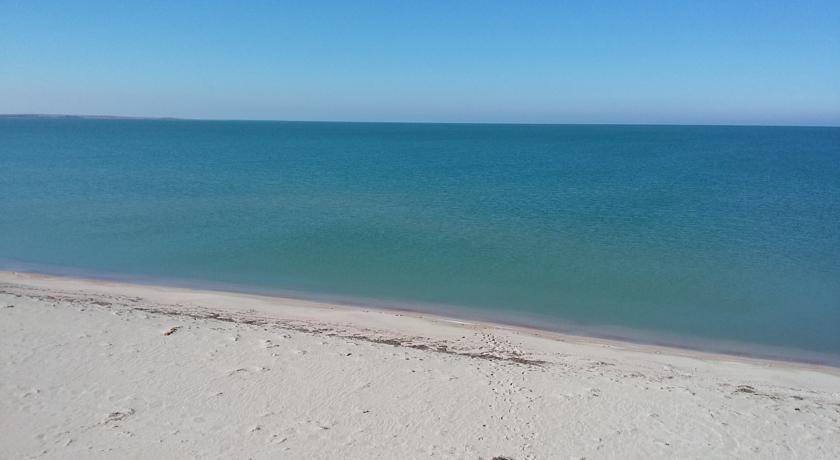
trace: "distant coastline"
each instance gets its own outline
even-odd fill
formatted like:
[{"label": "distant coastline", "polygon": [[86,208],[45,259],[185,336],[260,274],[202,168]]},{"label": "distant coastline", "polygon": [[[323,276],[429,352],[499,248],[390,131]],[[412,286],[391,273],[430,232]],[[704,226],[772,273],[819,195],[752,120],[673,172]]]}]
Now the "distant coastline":
[{"label": "distant coastline", "polygon": [[83,119],[106,120],[186,120],[190,120],[185,118],[171,117],[158,117],[136,116],[102,115],[90,115],[68,114],[49,114],[27,113],[20,114],[0,114],[0,118],[24,118],[47,119]]},{"label": "distant coastline", "polygon": [[820,124],[766,124],[732,123],[649,123],[627,122],[599,123],[577,122],[528,122],[506,121],[441,121],[419,120],[353,120],[313,119],[280,119],[216,118],[177,117],[169,116],[134,116],[112,115],[62,114],[18,113],[0,114],[0,119],[68,119],[91,120],[131,120],[235,122],[302,123],[336,123],[359,124],[452,125],[551,126],[648,126],[653,127],[662,126],[685,127],[720,127],[815,128],[838,129],[840,125]]}]

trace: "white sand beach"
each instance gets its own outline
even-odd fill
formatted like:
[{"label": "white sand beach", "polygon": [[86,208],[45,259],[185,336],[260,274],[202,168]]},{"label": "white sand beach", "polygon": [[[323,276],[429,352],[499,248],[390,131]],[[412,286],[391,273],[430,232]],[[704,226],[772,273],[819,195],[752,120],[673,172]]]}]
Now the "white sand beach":
[{"label": "white sand beach", "polygon": [[834,368],[759,360],[553,334],[500,325],[460,321],[426,315],[259,296],[1,272],[0,277],[0,458],[484,458],[840,458],[840,371]]}]

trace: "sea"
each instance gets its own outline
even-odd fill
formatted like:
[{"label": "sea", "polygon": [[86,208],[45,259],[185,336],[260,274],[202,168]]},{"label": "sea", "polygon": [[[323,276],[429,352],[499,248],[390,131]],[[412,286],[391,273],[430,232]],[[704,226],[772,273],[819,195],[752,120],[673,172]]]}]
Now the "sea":
[{"label": "sea", "polygon": [[18,270],[319,299],[356,305],[370,305],[494,321],[555,331],[737,354],[840,365],[840,127],[453,124],[163,120],[22,116],[0,118],[0,269]]}]

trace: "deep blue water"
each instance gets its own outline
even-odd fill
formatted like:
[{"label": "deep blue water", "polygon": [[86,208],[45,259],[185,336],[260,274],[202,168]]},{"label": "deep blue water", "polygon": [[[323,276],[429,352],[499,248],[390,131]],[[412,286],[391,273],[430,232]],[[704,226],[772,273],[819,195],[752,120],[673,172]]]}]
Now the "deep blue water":
[{"label": "deep blue water", "polygon": [[0,266],[58,267],[94,273],[232,285],[251,290],[287,290],[437,308],[455,314],[481,315],[553,329],[576,330],[737,351],[765,349],[803,359],[840,362],[840,128],[637,126],[385,124],[2,118],[0,126]]}]

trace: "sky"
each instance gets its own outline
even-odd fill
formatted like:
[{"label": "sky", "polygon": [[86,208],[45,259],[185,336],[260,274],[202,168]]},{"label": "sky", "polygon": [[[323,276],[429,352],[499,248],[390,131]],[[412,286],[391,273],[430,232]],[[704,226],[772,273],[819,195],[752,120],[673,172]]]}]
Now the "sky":
[{"label": "sky", "polygon": [[0,113],[43,113],[231,119],[457,122],[840,125],[840,1],[712,1],[455,1],[202,1],[76,1],[0,0]]}]

